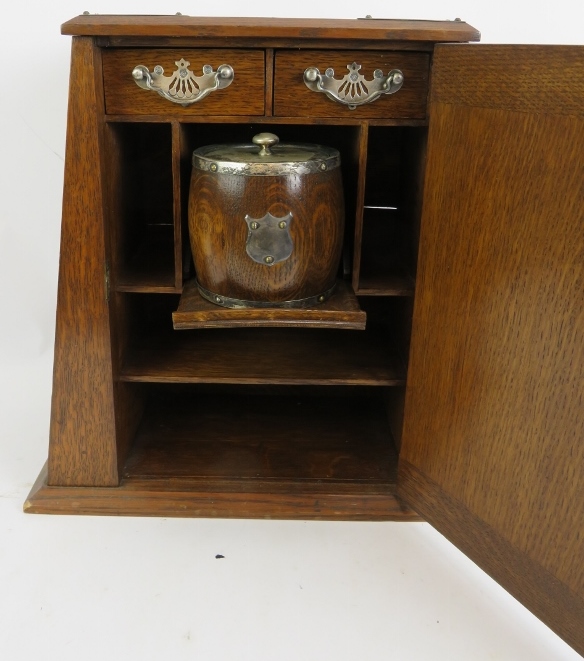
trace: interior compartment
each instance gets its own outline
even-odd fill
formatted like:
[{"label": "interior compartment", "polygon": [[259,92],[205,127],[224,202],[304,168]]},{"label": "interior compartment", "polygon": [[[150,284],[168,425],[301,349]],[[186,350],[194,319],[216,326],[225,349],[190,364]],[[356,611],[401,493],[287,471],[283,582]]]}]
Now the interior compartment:
[{"label": "interior compartment", "polygon": [[322,498],[323,517],[363,518],[368,508],[380,509],[380,518],[390,518],[402,509],[395,496],[397,453],[391,434],[385,389],[366,387],[322,387],[171,385],[133,384],[144,400],[144,415],[138,428],[123,471],[122,486],[164,485],[171,481],[175,490],[192,490],[194,494],[208,493],[210,508],[214,494],[229,492],[233,500],[250,498],[252,494],[261,494],[264,501],[282,497],[283,492],[319,511],[315,498]]},{"label": "interior compartment", "polygon": [[411,229],[397,211],[381,209],[365,209],[364,213],[358,293],[362,295],[382,295],[392,293],[396,296],[400,291],[405,295],[412,295],[414,281],[413,272],[413,258],[411,246]]},{"label": "interior compartment", "polygon": [[163,123],[132,123],[120,122],[106,124],[106,155],[108,171],[108,225],[110,236],[111,255],[110,274],[114,288],[120,291],[150,291],[175,289],[175,247],[171,125]]},{"label": "interior compartment", "polygon": [[[280,121],[251,124],[224,123],[138,124],[113,123],[109,129],[123,170],[135,170],[129,184],[117,174],[112,180],[124,189],[113,196],[119,208],[109,223],[119,234],[115,266],[116,378],[119,397],[132,405],[117,413],[121,430],[120,465],[124,466],[122,485],[169,484],[202,497],[201,515],[230,516],[230,511],[288,516],[282,505],[281,493],[294,500],[295,516],[306,507],[307,515],[331,518],[407,518],[415,515],[403,509],[395,496],[395,473],[401,434],[412,312],[419,205],[415,199],[420,183],[412,180],[423,167],[425,128],[348,125],[306,126]],[[179,305],[183,277],[192,283],[193,270],[188,239],[188,200],[193,149],[208,144],[250,141],[254,134],[268,130],[277,134],[283,142],[314,142],[339,148],[342,157],[346,212],[345,252],[338,277],[358,282],[358,303],[367,316],[366,330],[339,330],[322,328],[202,328],[174,331],[171,317]],[[136,239],[154,228],[166,233],[166,241],[150,242],[157,253],[164,252],[163,278],[151,262],[140,272],[133,247]],[[164,166],[149,175],[148,187],[167,191],[152,206],[142,199],[141,161],[159,157]],[[231,494],[218,511],[206,502],[209,493]],[[252,512],[240,500],[261,495]],[[322,510],[315,506],[315,493],[328,499]]]},{"label": "interior compartment", "polygon": [[357,294],[364,296],[412,296],[415,288],[416,256],[419,230],[421,178],[424,164],[426,128],[416,127],[392,127],[370,126],[368,132],[364,195],[362,213],[356,232],[353,284]]},{"label": "interior compartment", "polygon": [[124,347],[118,378],[125,382],[192,383],[319,385],[335,384],[340,385],[398,386],[405,384],[405,363],[408,349],[405,322],[409,311],[400,299],[393,300],[384,306],[376,305],[377,300],[365,301],[369,315],[367,329],[363,331],[344,331],[303,328],[241,328],[174,331],[171,322],[171,311],[177,303],[177,297],[168,295],[120,294],[117,300],[119,316],[127,321],[119,330],[124,336],[118,344]]}]

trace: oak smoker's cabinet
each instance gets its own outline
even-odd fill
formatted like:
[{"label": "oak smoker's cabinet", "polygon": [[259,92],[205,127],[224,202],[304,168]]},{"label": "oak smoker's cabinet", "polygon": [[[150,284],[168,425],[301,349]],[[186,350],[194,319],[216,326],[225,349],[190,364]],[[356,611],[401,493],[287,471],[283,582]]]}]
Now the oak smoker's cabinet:
[{"label": "oak smoker's cabinet", "polygon": [[[359,519],[427,519],[582,653],[584,648],[584,55],[581,47],[494,46],[456,43],[478,40],[478,33],[463,22],[305,20],[82,16],[63,25],[63,33],[73,35],[49,460],[24,507],[28,512]],[[194,289],[186,219],[192,151],[213,143],[246,142],[258,131],[272,131],[288,142],[315,142],[341,151],[346,224],[337,302],[297,317],[229,311],[202,300]]]}]

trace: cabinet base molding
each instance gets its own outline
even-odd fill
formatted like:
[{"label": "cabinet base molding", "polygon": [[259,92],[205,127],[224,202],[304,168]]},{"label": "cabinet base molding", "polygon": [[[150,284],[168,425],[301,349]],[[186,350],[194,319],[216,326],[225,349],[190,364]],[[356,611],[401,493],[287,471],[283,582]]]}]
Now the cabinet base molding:
[{"label": "cabinet base molding", "polygon": [[193,480],[164,480],[124,479],[118,487],[73,487],[49,486],[47,482],[47,465],[41,471],[24,505],[24,512],[40,514],[60,514],[222,518],[290,519],[313,520],[421,521],[420,517],[400,502],[393,493],[383,493],[379,490],[366,493],[361,488],[359,494],[348,492],[342,487],[337,491],[329,486],[317,485],[308,488],[302,493],[287,491],[284,483],[276,485],[264,483],[243,485],[234,481],[230,484],[196,486]]}]

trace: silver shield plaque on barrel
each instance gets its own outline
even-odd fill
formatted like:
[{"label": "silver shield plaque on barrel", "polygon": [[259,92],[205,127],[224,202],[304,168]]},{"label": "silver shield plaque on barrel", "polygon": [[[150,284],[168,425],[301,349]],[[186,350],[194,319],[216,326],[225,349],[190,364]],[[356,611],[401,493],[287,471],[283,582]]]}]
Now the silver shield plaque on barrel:
[{"label": "silver shield plaque on barrel", "polygon": [[290,230],[292,216],[291,212],[282,217],[276,217],[268,212],[264,217],[256,219],[246,214],[245,218],[248,228],[246,244],[246,251],[249,257],[256,262],[269,266],[284,261],[290,257],[294,248]]}]

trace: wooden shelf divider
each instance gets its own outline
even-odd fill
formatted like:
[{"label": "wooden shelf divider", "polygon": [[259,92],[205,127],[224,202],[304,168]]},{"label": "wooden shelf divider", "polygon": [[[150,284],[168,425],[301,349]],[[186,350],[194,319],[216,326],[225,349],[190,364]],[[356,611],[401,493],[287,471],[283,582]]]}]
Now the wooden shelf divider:
[{"label": "wooden shelf divider", "polygon": [[377,274],[375,275],[361,275],[359,282],[359,288],[356,293],[359,296],[394,296],[413,297],[415,289],[415,280],[412,276],[402,275]]},{"label": "wooden shelf divider", "polygon": [[339,332],[335,330],[285,329],[243,329],[225,330],[219,329],[212,332],[196,331],[180,333],[169,331],[156,334],[139,343],[132,342],[120,376],[121,380],[129,382],[175,383],[271,384],[294,385],[345,385],[400,386],[405,384],[405,366],[400,357],[390,352],[391,344],[383,334],[370,332]]}]

